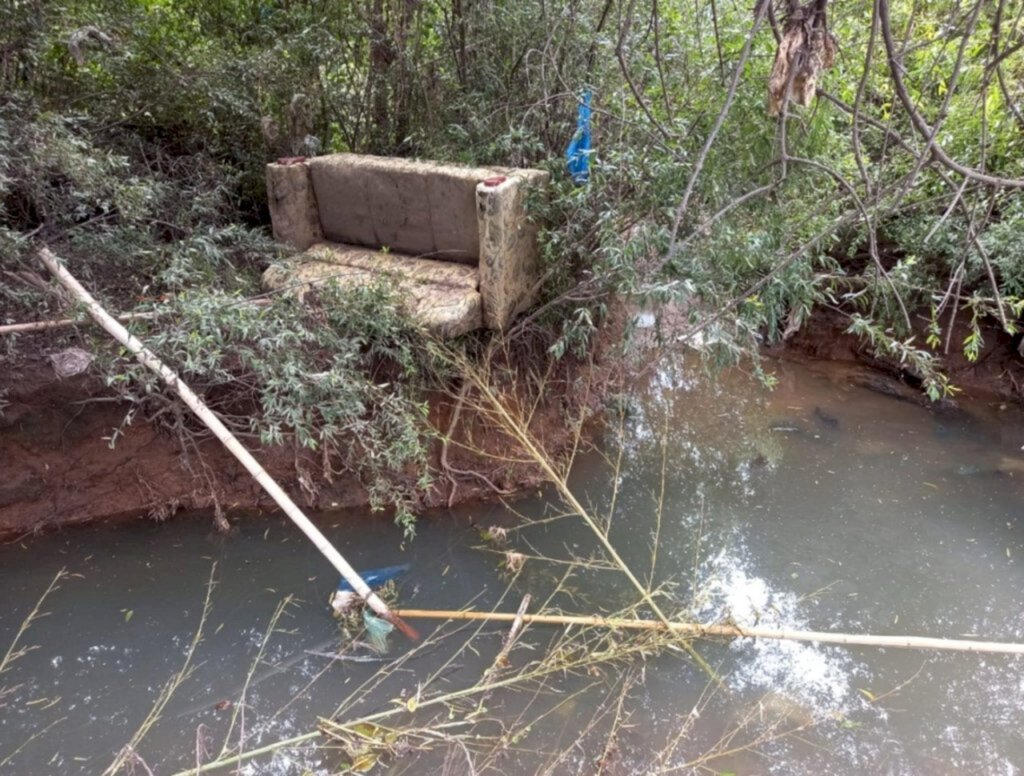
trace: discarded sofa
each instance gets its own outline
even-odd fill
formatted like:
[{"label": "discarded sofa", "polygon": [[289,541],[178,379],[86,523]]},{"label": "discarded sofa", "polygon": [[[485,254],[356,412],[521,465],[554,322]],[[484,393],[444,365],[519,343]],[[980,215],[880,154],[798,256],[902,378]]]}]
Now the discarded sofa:
[{"label": "discarded sofa", "polygon": [[302,294],[316,284],[333,280],[345,285],[362,285],[384,275],[392,280],[412,316],[439,337],[454,337],[483,327],[500,330],[534,301],[538,276],[536,227],[527,219],[524,206],[527,188],[547,184],[548,173],[532,169],[480,168],[345,153],[270,163],[265,171],[274,238],[303,252],[289,262],[267,268],[262,281],[268,290],[293,289]]}]

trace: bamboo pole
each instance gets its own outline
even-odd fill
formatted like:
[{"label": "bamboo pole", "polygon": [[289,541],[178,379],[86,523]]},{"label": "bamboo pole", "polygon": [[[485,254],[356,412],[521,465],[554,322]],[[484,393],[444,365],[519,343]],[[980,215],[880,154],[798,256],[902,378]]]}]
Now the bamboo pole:
[{"label": "bamboo pole", "polygon": [[[43,331],[74,326],[83,323],[83,319],[73,318],[65,318],[49,320],[0,325],[0,335]],[[126,322],[137,320],[150,320],[172,314],[174,310],[155,310],[144,312],[126,313],[114,316],[117,321]],[[259,305],[269,304],[267,300],[257,298],[240,300],[246,304]]]},{"label": "bamboo pole", "polygon": [[[82,320],[73,318],[51,320],[0,325],[0,335],[41,331],[70,327],[83,322]],[[159,312],[144,312],[140,313],[130,313],[116,316],[116,320],[124,322],[135,320],[146,320],[158,317],[165,313]]]},{"label": "bamboo pole", "polygon": [[92,318],[121,344],[133,353],[139,362],[159,375],[181,398],[246,469],[370,607],[380,616],[390,622],[410,638],[414,640],[418,638],[416,631],[391,611],[287,494],[231,433],[219,419],[180,377],[99,305],[83,286],[61,265],[47,247],[39,250],[39,258],[56,279],[84,304]]},{"label": "bamboo pole", "polygon": [[591,616],[559,615],[443,610],[397,609],[393,613],[398,616],[411,619],[435,619],[510,622],[522,621],[527,623],[639,630],[669,630],[680,635],[692,637],[720,636],[734,638],[755,638],[859,646],[904,648],[1006,654],[1024,654],[1024,644],[900,635],[886,636],[741,626],[730,624],[702,624],[673,622],[666,624],[659,620],[648,620]]}]

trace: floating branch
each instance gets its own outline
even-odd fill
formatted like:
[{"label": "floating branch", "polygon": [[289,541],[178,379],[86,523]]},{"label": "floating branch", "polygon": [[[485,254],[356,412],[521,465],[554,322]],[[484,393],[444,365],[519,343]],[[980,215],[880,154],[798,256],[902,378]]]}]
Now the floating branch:
[{"label": "floating branch", "polygon": [[[447,357],[463,371],[467,378],[473,382],[484,399],[494,410],[504,431],[518,441],[527,454],[541,469],[547,478],[557,489],[568,507],[581,518],[595,535],[614,565],[618,567],[631,583],[644,601],[664,624],[668,625],[669,621],[653,597],[652,593],[638,579],[610,541],[606,532],[597,522],[594,517],[581,503],[568,485],[565,474],[559,474],[553,462],[533,438],[526,424],[505,405],[477,371],[462,358],[449,352]],[[713,667],[689,644],[684,642],[681,646],[716,683],[721,681]]]},{"label": "floating branch", "polygon": [[82,302],[93,319],[121,344],[134,354],[138,361],[159,375],[240,462],[289,517],[331,563],[357,594],[381,617],[394,625],[411,639],[418,639],[416,631],[394,614],[286,493],[190,387],[171,369],[112,317],[58,261],[46,247],[39,251],[41,261],[63,286]]},{"label": "floating branch", "polygon": [[595,616],[551,615],[515,613],[439,610],[397,609],[393,613],[398,616],[411,619],[439,619],[526,623],[636,630],[669,630],[676,634],[695,638],[711,636],[784,640],[855,646],[885,647],[1024,655],[1024,644],[898,635],[888,636],[748,627],[731,624],[718,624],[708,625],[622,618],[607,618]]}]

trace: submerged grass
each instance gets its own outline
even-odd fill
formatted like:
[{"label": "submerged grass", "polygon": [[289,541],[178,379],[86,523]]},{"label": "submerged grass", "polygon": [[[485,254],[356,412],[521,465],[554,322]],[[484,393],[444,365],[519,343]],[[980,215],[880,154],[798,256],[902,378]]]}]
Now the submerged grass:
[{"label": "submerged grass", "polygon": [[[49,596],[59,589],[60,583],[69,577],[69,573],[63,567],[56,574],[31,610],[23,620],[9,646],[0,661],[0,677],[11,669],[14,663],[36,647],[23,645],[23,639],[34,622],[48,614],[42,611],[42,607]],[[4,685],[0,685],[0,702],[11,689],[7,689]]]},{"label": "submerged grass", "polygon": [[219,756],[223,756],[230,751],[231,738],[237,723],[238,727],[238,737],[240,744],[245,741],[245,710],[247,706],[246,699],[256,671],[262,662],[264,654],[271,639],[276,631],[280,620],[295,602],[293,596],[289,595],[280,601],[269,621],[256,655],[251,664],[237,701],[232,704],[232,712],[227,732],[224,737],[224,742]]},{"label": "submerged grass", "polygon": [[[250,705],[256,675],[293,601],[285,597],[272,613],[244,682],[234,697],[221,748],[214,759],[207,760],[209,732],[204,724],[196,729],[195,765],[175,775],[184,776],[240,768],[246,763],[294,749],[328,764],[330,772],[361,772],[376,768],[399,774],[427,768],[447,774],[507,772],[513,761],[518,772],[550,773],[709,772],[739,752],[762,747],[805,730],[815,721],[787,724],[786,716],[753,709],[712,742],[694,732],[703,711],[725,691],[719,681],[710,680],[701,698],[666,732],[641,713],[649,672],[662,671],[673,657],[694,660],[693,644],[665,629],[634,632],[594,625],[549,629],[523,622],[513,625],[514,634],[487,623],[448,623],[408,650],[392,657],[359,653],[362,633],[343,637],[336,653],[319,653],[329,661],[272,714]],[[531,548],[528,537],[514,526],[489,532],[490,548],[505,558],[506,587],[491,607],[497,612],[516,608],[526,585],[538,601],[529,610],[535,614],[558,614],[596,604],[579,599],[592,572],[623,575],[631,584],[618,603],[601,602],[607,616],[633,620],[652,617],[675,623],[685,612],[669,611],[667,589],[654,586],[658,537],[664,509],[664,483],[656,494],[651,553],[642,574],[632,569],[611,541],[611,515],[586,507],[567,480],[574,456],[585,447],[581,418],[569,419],[577,433],[569,454],[556,461],[529,431],[532,396],[544,391],[551,374],[532,375],[533,385],[517,386],[453,358],[469,388],[461,392],[465,403],[490,421],[511,443],[499,455],[508,460],[531,460],[546,474],[560,502],[548,520],[581,520],[594,538],[595,550],[569,551],[561,558]],[[374,663],[377,667],[340,697],[332,713],[310,723],[310,730],[264,745],[262,737],[291,705],[348,660]],[[174,693],[188,681],[199,655],[214,590],[215,567],[211,571],[203,611],[182,666],[161,691],[150,712],[104,774],[149,771],[141,749],[150,730],[161,720]],[[627,454],[605,455],[613,481],[619,480]],[[523,571],[543,568],[543,585]],[[668,476],[668,456],[663,443],[661,477]],[[426,672],[416,662],[439,652]]]},{"label": "submerged grass", "polygon": [[[365,772],[389,760],[388,772],[401,773],[429,766],[442,773],[485,773],[506,770],[513,756],[517,767],[537,773],[583,772],[602,773],[628,772],[633,766],[622,742],[636,733],[640,693],[655,658],[685,657],[696,661],[711,677],[702,696],[670,736],[646,753],[645,772],[713,771],[715,762],[748,748],[757,748],[807,729],[811,722],[788,726],[762,709],[752,710],[701,754],[694,754],[693,725],[708,704],[726,690],[714,669],[694,650],[692,640],[662,629],[633,632],[598,626],[575,626],[548,630],[518,619],[507,633],[485,622],[451,623],[436,630],[409,651],[386,663],[341,700],[332,715],[319,719],[316,729],[270,744],[235,751],[176,775],[214,772],[294,748],[312,747],[329,758],[339,772]],[[569,485],[568,474],[574,457],[584,446],[581,421],[570,454],[557,462],[528,430],[534,405],[528,397],[543,391],[549,375],[534,376],[536,383],[524,391],[446,350],[440,354],[456,367],[464,382],[457,399],[488,420],[512,443],[500,455],[506,460],[531,460],[555,489],[563,510],[547,519],[581,519],[598,543],[598,555],[555,558],[533,550],[515,527],[487,529],[488,550],[504,557],[508,584],[492,609],[505,612],[523,584],[523,565],[546,568],[552,583],[531,614],[562,614],[567,603],[576,601],[580,576],[598,570],[623,574],[639,596],[606,616],[634,620],[654,615],[664,622],[676,622],[680,613],[665,611],[666,590],[654,586],[658,536],[664,507],[664,485],[659,496],[646,585],[610,541],[611,514],[604,518],[584,504]],[[431,673],[408,672],[416,660],[444,648],[447,657]],[[452,686],[451,673],[472,660],[482,666],[475,678]],[[625,458],[621,453],[605,457],[617,481]],[[662,444],[662,479],[668,475],[667,450]],[[353,640],[332,658],[340,659],[352,646]],[[494,638],[506,634],[497,647]]]},{"label": "submerged grass", "polygon": [[[516,441],[524,452],[543,473],[547,481],[556,488],[567,508],[581,518],[600,543],[609,559],[626,577],[639,594],[642,600],[666,627],[670,625],[670,620],[655,600],[649,585],[644,585],[621,556],[609,539],[611,514],[603,527],[594,514],[582,504],[567,483],[573,455],[564,466],[559,466],[530,433],[528,420],[516,412],[513,403],[505,400],[494,391],[493,384],[481,367],[452,350],[442,353],[463,375],[465,379],[476,387],[481,397],[481,410],[492,413],[499,428]],[[720,680],[715,671],[687,640],[680,643],[693,660],[714,680]],[[578,450],[583,425],[579,422],[573,448],[574,452]],[[656,559],[656,543],[651,562],[652,574]],[[621,457],[617,462],[616,480],[621,466]]]},{"label": "submerged grass", "polygon": [[[47,599],[60,588],[60,584],[71,575],[63,567],[55,575],[33,607],[22,621],[12,640],[0,661],[0,713],[8,703],[4,700],[15,694],[21,685],[9,685],[3,680],[4,675],[10,671],[16,662],[37,647],[24,644],[24,637],[36,621],[49,614],[42,609]],[[67,717],[60,717],[34,733],[7,754],[0,752],[0,769],[4,768],[23,750],[35,740],[42,737],[50,730],[64,721]]]},{"label": "submerged grass", "polygon": [[193,659],[202,640],[204,628],[211,609],[217,563],[211,565],[202,612],[192,639],[186,651],[182,666],[178,672],[174,674],[160,692],[151,709],[127,744],[121,748],[114,760],[103,773],[103,776],[112,776],[130,770],[137,764],[149,770],[138,751],[140,745],[146,736],[161,718],[169,702],[176,692],[187,680],[193,670]]}]

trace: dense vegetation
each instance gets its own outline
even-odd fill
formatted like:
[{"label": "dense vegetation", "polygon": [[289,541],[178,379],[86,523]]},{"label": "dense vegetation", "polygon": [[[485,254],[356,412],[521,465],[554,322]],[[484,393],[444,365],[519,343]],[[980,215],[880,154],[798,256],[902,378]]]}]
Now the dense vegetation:
[{"label": "dense vegetation", "polygon": [[[868,0],[757,3],[578,0],[562,3],[495,0],[64,0],[15,0],[6,5],[0,36],[0,318],[9,321],[51,316],[66,304],[41,279],[32,251],[42,242],[52,245],[113,308],[123,310],[165,299],[183,315],[160,326],[162,341],[198,383],[211,386],[242,369],[250,396],[263,410],[253,429],[270,440],[283,429],[296,430],[306,445],[319,445],[370,421],[392,467],[421,459],[414,392],[384,400],[367,372],[367,352],[377,349],[412,376],[420,358],[407,353],[399,314],[374,329],[350,316],[329,334],[300,334],[324,318],[279,300],[258,315],[222,300],[257,292],[258,271],[277,255],[267,236],[261,165],[276,156],[344,150],[552,168],[556,175],[554,197],[539,205],[548,278],[542,310],[513,329],[516,336],[539,333],[552,355],[585,351],[614,297],[684,313],[684,327],[717,362],[736,362],[805,325],[815,307],[831,307],[880,354],[902,364],[934,398],[947,391],[940,356],[958,348],[973,359],[983,351],[985,320],[1015,336],[1024,289],[1024,8],[1004,0],[971,3]],[[565,174],[561,153],[574,132],[576,103],[585,90],[593,91],[596,152],[590,184],[576,187]],[[344,392],[311,390],[302,375],[329,373]],[[109,362],[110,379],[124,384],[125,362]],[[263,359],[267,340],[277,342],[274,359]]]}]

